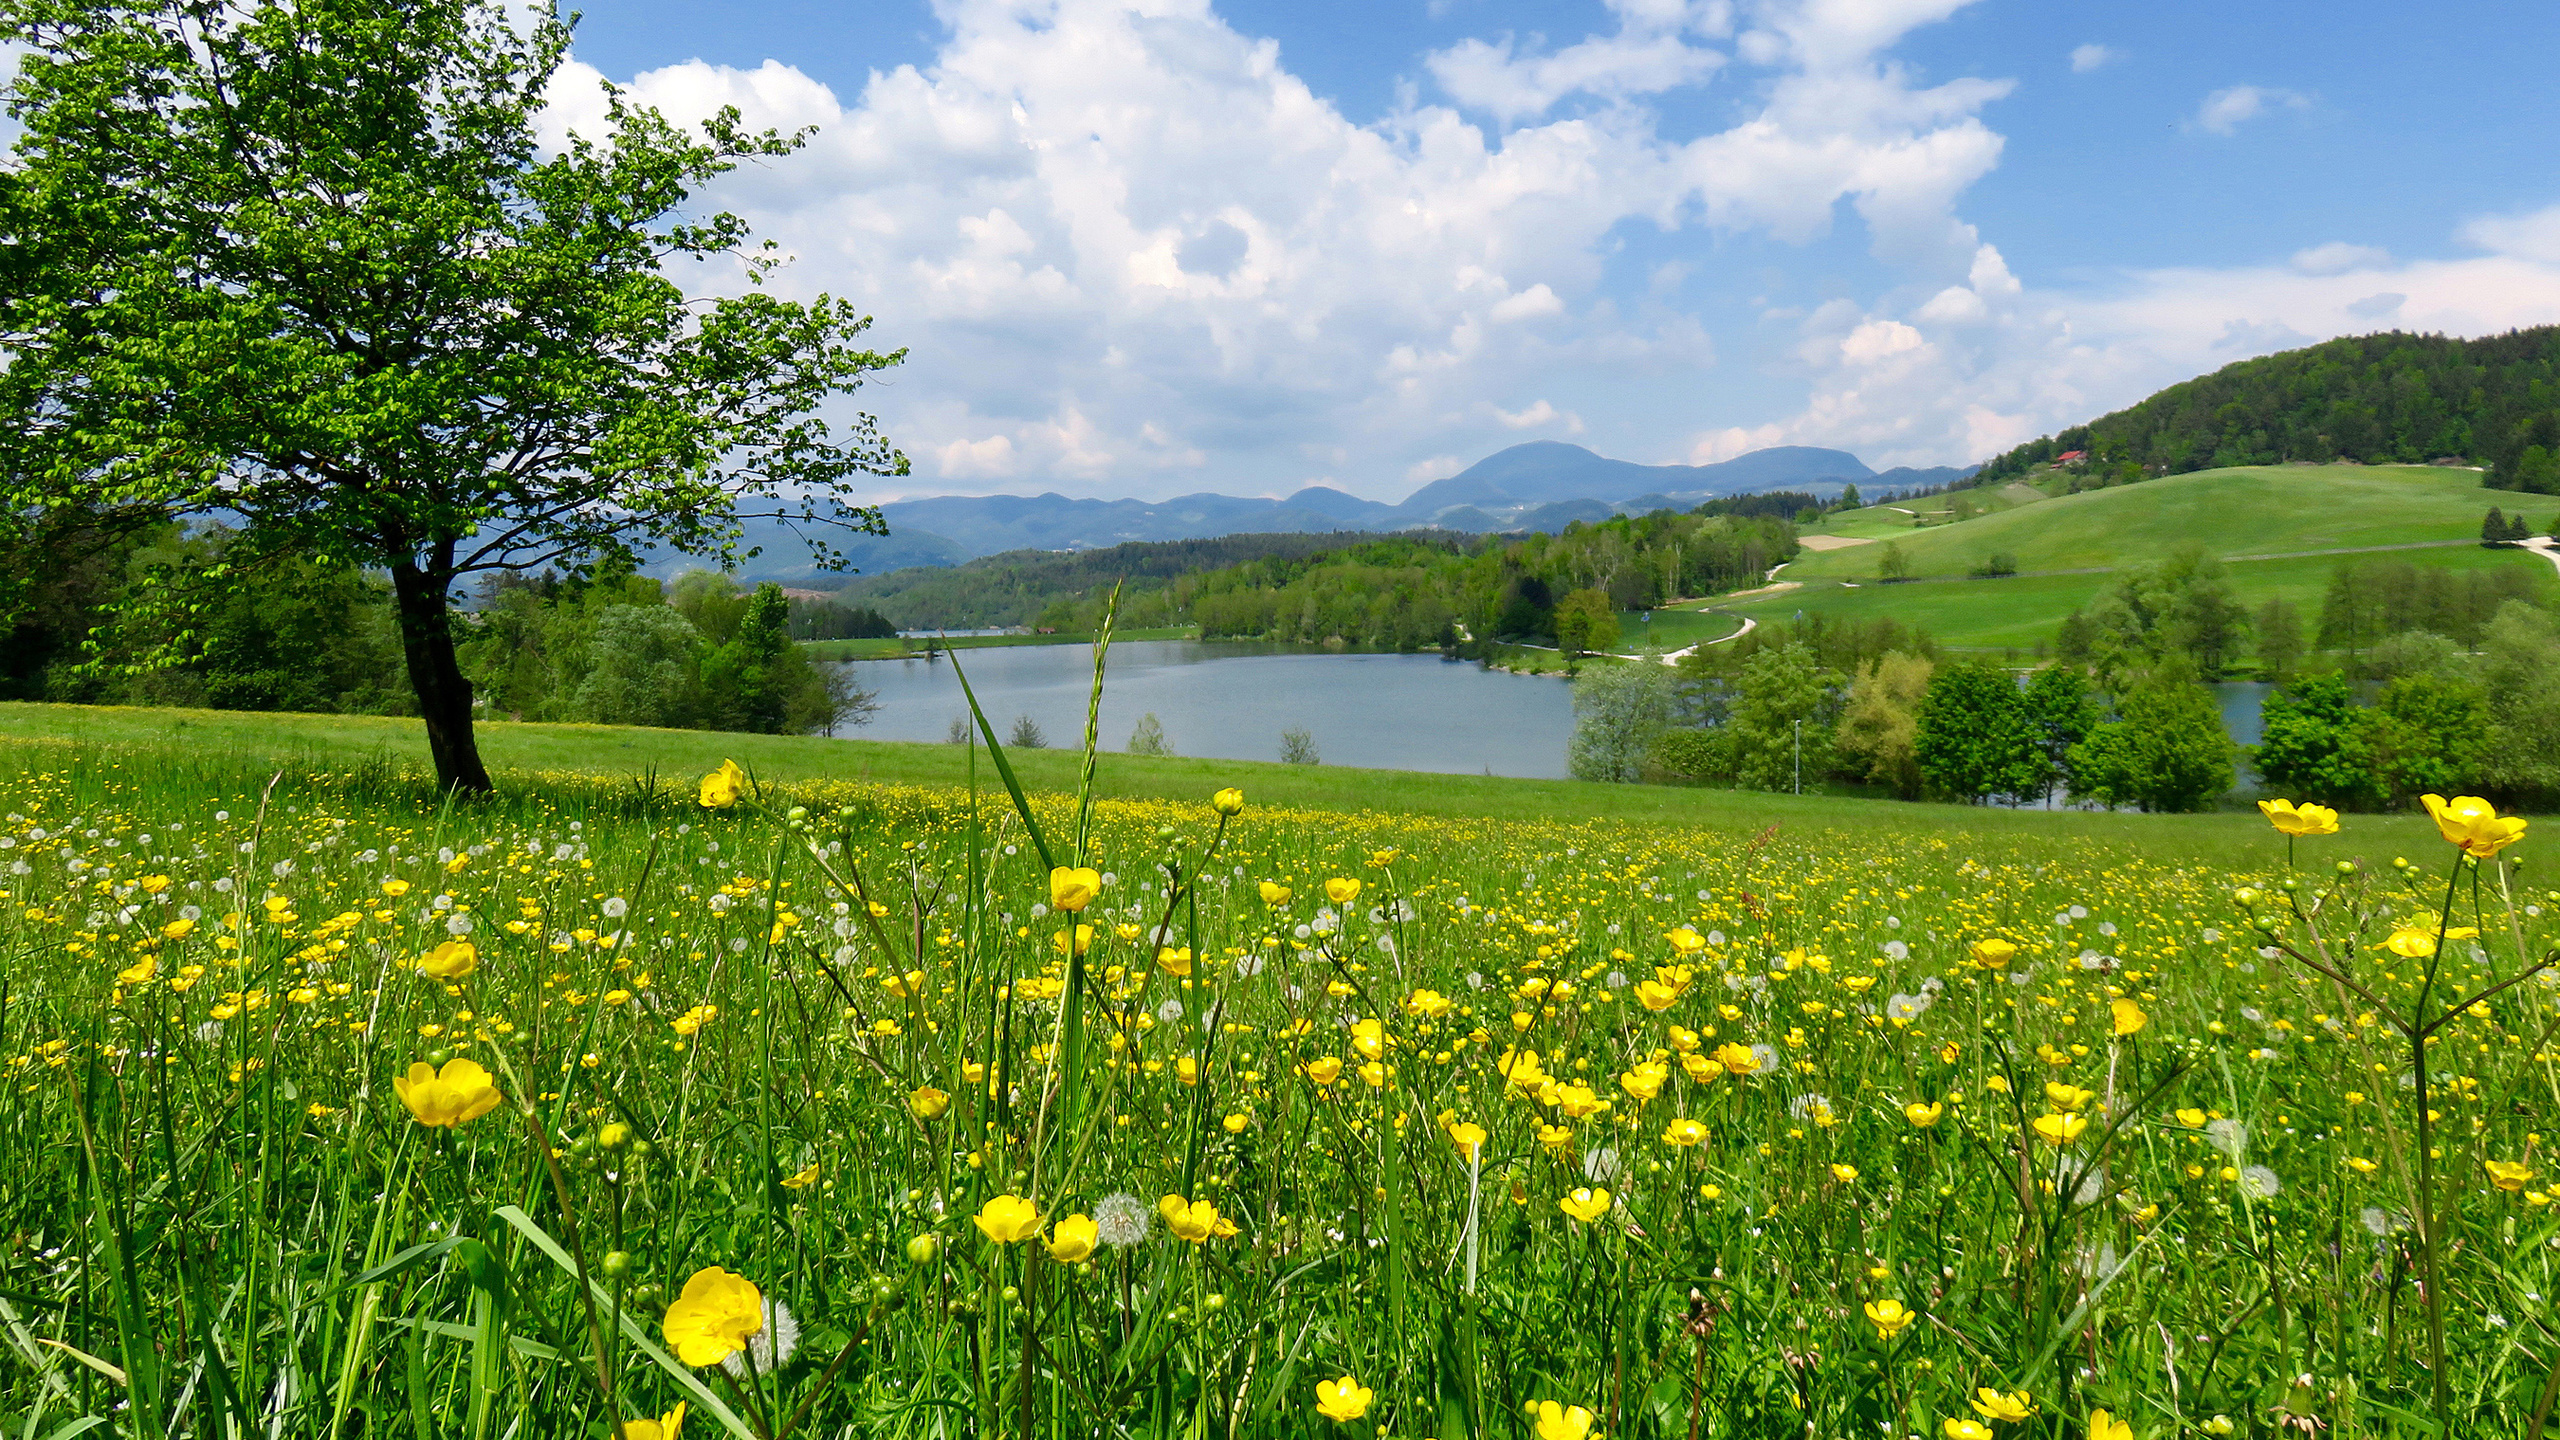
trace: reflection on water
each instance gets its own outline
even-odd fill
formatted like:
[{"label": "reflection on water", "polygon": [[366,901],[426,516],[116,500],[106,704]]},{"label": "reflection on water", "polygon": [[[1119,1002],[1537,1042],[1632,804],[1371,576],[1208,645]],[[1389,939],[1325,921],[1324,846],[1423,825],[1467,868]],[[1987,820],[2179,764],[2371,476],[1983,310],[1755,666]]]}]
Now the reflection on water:
[{"label": "reflection on water", "polygon": [[[1141,715],[1155,713],[1177,755],[1276,761],[1284,729],[1307,729],[1327,765],[1562,779],[1572,722],[1569,685],[1559,679],[1519,676],[1428,655],[1342,654],[1249,643],[1148,641],[1119,643],[1111,649],[1098,729],[1102,749],[1123,750]],[[1016,716],[1028,715],[1056,748],[1080,747],[1091,676],[1091,651],[1085,645],[1044,645],[964,650],[961,662],[1000,739],[1008,738]],[[854,676],[882,702],[876,718],[852,733],[866,739],[941,741],[967,707],[949,659],[850,662]]]}]

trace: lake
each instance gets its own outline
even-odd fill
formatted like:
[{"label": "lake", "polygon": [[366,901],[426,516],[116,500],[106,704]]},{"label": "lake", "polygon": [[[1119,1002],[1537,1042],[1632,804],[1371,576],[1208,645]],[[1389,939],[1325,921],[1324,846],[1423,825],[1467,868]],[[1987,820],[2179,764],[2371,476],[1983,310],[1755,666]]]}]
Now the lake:
[{"label": "lake", "polygon": [[[1305,728],[1326,765],[1562,779],[1572,718],[1569,684],[1557,678],[1514,675],[1432,655],[1336,653],[1246,642],[1137,641],[1112,646],[1100,714],[1100,743],[1105,750],[1123,751],[1142,714],[1154,713],[1176,755],[1276,761],[1284,729]],[[1016,716],[1029,715],[1054,748],[1080,748],[1091,678],[1091,648],[1072,644],[971,649],[960,660],[1000,740],[1009,738]],[[866,739],[942,742],[967,706],[949,659],[851,662],[854,675],[881,703],[871,723],[847,733]]]},{"label": "lake", "polygon": [[[1102,748],[1123,751],[1142,714],[1155,713],[1175,754],[1208,758],[1277,760],[1282,730],[1305,728],[1326,764],[1526,778],[1564,778],[1572,715],[1569,683],[1557,678],[1515,675],[1433,655],[1347,654],[1244,642],[1147,641],[1118,643],[1111,650],[1100,720]],[[1091,674],[1090,647],[1074,644],[972,649],[961,660],[1000,740],[1008,738],[1016,717],[1028,714],[1054,748],[1080,747]],[[849,733],[865,739],[942,742],[967,708],[949,660],[851,661],[858,681],[875,692],[881,707],[871,723]],[[2241,744],[2255,744],[2267,684],[2229,682],[2212,686],[2226,729]]]}]

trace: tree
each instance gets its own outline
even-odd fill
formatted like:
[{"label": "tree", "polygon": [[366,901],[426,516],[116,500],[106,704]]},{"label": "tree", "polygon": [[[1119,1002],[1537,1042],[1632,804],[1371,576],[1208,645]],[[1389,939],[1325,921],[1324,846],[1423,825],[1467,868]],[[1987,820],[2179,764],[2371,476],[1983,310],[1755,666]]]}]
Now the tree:
[{"label": "tree", "polygon": [[602,610],[589,645],[587,670],[574,695],[573,712],[580,719],[606,724],[669,727],[683,726],[696,718],[697,667],[703,643],[701,633],[683,615],[663,605],[614,605]]},{"label": "tree", "polygon": [[1554,608],[1554,625],[1559,649],[1568,655],[1610,651],[1620,640],[1620,627],[1615,607],[1605,590],[1578,589],[1566,595]]},{"label": "tree", "polygon": [[2299,613],[2289,602],[2275,597],[2262,605],[2256,614],[2257,653],[2263,678],[2280,686],[2290,680],[2304,653],[2303,624]]},{"label": "tree", "polygon": [[2530,807],[2547,810],[2560,800],[2560,618],[2523,602],[2510,602],[2499,611],[2485,633],[2481,668],[2489,711],[2479,757],[2480,784],[2504,808]]},{"label": "tree", "polygon": [[2500,546],[2510,543],[2507,521],[2501,510],[2492,506],[2485,515],[2481,531],[2482,543],[2487,546]]},{"label": "tree", "polygon": [[1884,583],[1906,581],[1912,578],[1910,563],[1906,554],[1897,541],[1886,541],[1880,552],[1878,562],[1878,581]]},{"label": "tree", "polygon": [[1830,767],[1830,715],[1844,677],[1822,666],[1810,646],[1793,643],[1752,656],[1742,664],[1737,699],[1728,728],[1733,738],[1736,781],[1743,787],[1766,790],[1800,790],[1804,776],[1818,777]]},{"label": "tree", "polygon": [[1127,747],[1129,754],[1150,757],[1169,757],[1174,753],[1167,740],[1161,722],[1152,711],[1143,715],[1133,731]]},{"label": "tree", "polygon": [[1291,727],[1282,732],[1279,758],[1282,763],[1309,765],[1321,764],[1321,757],[1311,732],[1302,727]]},{"label": "tree", "polygon": [[1856,777],[1891,787],[1900,799],[1917,799],[1923,782],[1916,751],[1918,711],[1935,667],[1927,658],[1893,652],[1861,668],[1851,684],[1843,713],[1833,732],[1832,747]]},{"label": "tree", "polygon": [[1019,749],[1036,749],[1047,748],[1045,733],[1035,720],[1024,712],[1017,716],[1005,743]]},{"label": "tree", "polygon": [[1841,494],[1835,505],[1836,509],[1845,511],[1863,508],[1864,503],[1856,484],[1852,482],[1845,485]]},{"label": "tree", "polygon": [[607,92],[607,136],[573,136],[546,156],[536,132],[570,36],[558,17],[475,0],[252,1],[221,7],[156,0],[67,0],[5,11],[0,38],[27,46],[13,96],[20,123],[0,265],[17,273],[0,291],[0,511],[20,515],[84,503],[166,519],[234,515],[252,544],[155,571],[134,613],[197,613],[242,575],[297,557],[321,573],[388,572],[407,674],[442,786],[488,790],[473,732],[473,696],[457,660],[453,592],[474,573],[557,565],[576,577],[656,547],[734,558],[746,518],[774,518],[804,535],[821,565],[842,563],[814,526],[884,532],[877,512],[843,503],[856,476],[905,474],[905,461],[862,415],[840,437],[815,411],[901,356],[856,348],[868,321],[846,303],[749,293],[697,302],[663,271],[667,260],[732,258],[758,283],[781,261],[749,250],[743,221],[693,208],[702,187],[741,162],[783,157],[805,137],[749,132],[726,110],[692,134]]},{"label": "tree", "polygon": [[1671,690],[1669,668],[1649,661],[1589,665],[1574,680],[1572,697],[1576,723],[1568,745],[1568,773],[1580,780],[1627,783],[1640,780],[1643,764],[1670,722]]},{"label": "tree", "polygon": [[1975,659],[1942,666],[1930,680],[1916,719],[1915,757],[1925,781],[1936,790],[1975,803],[1996,796],[2042,795],[2044,772],[2027,719],[2024,697],[2009,672]]},{"label": "tree", "polygon": [[2211,693],[2180,666],[2164,664],[2117,700],[2117,718],[2100,725],[2070,753],[2076,793],[2110,806],[2131,805],[2152,813],[2207,809],[2233,785],[2235,750]]},{"label": "tree", "polygon": [[2281,797],[2339,807],[2371,807],[2381,799],[2360,740],[2359,709],[2349,682],[2340,674],[2305,676],[2269,694],[2261,709],[2261,739],[2248,755],[2263,785]]},{"label": "tree", "polygon": [[861,685],[850,662],[810,666],[815,681],[794,690],[785,713],[784,733],[807,734],[813,732],[833,737],[839,727],[868,725],[881,707],[876,692]]},{"label": "tree", "polygon": [[2069,791],[2075,782],[2069,755],[2103,719],[2084,673],[2070,665],[2057,664],[2041,668],[2030,678],[2020,698],[2033,759],[2030,765],[2038,779],[2037,792],[2049,800],[2056,786]]},{"label": "tree", "polygon": [[2360,749],[2378,788],[2392,806],[2408,804],[2424,793],[2456,793],[2471,780],[2488,728],[2488,709],[2482,689],[2468,680],[2437,673],[2412,673],[2386,682],[2374,705],[2361,713]]}]

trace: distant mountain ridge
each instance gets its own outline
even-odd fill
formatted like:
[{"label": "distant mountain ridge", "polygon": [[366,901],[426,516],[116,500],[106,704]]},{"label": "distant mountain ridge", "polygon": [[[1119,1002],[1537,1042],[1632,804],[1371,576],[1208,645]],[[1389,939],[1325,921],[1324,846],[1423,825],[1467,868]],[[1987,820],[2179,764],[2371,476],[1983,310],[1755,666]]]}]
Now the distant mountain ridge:
[{"label": "distant mountain ridge", "polygon": [[[925,497],[882,505],[892,536],[838,538],[858,569],[875,575],[888,568],[942,565],[1018,550],[1088,550],[1136,542],[1205,539],[1231,535],[1439,529],[1467,532],[1559,531],[1574,521],[1596,521],[1617,513],[1690,508],[1710,498],[1782,490],[1834,497],[1847,485],[1912,490],[1955,482],[1971,472],[1953,469],[1875,471],[1847,451],[1801,446],[1772,447],[1708,465],[1646,465],[1605,457],[1578,445],[1541,440],[1508,447],[1451,476],[1422,485],[1399,504],[1367,500],[1327,486],[1309,486],[1281,500],[1201,492],[1161,501],[1078,499],[1058,494]],[[802,548],[780,531],[751,527],[748,540],[766,552],[741,570],[753,578],[816,580]]]}]

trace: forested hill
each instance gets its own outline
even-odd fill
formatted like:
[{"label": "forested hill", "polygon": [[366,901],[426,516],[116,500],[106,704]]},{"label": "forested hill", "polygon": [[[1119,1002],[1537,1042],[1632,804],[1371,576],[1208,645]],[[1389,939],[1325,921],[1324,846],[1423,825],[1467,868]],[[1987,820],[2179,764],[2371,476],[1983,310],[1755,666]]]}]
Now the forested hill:
[{"label": "forested hill", "polygon": [[2022,474],[2074,451],[2084,451],[2091,470],[2123,469],[2126,478],[2220,467],[2309,462],[2421,463],[2449,458],[2487,467],[2490,487],[2560,494],[2560,326],[2545,326],[2476,339],[2394,332],[2346,338],[2246,361],[2166,389],[2127,409],[2006,452],[1983,467],[1976,484],[1993,484]]}]

